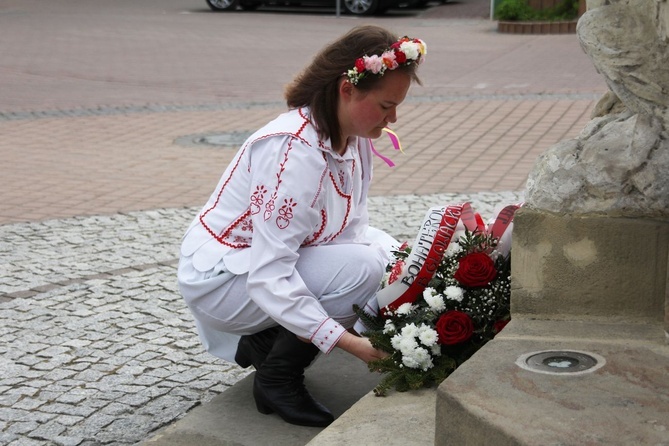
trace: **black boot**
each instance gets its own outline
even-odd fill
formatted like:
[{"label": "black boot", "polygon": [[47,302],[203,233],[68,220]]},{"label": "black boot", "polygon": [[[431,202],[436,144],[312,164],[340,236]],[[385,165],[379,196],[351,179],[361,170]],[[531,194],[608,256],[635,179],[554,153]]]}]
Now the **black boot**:
[{"label": "black boot", "polygon": [[253,393],[258,411],[264,414],[269,414],[275,412],[285,421],[292,424],[307,426],[324,427],[330,424],[334,419],[330,411],[311,396],[304,385],[304,370],[315,358],[320,350],[312,344],[301,341],[292,333],[282,327],[271,350],[255,375]]},{"label": "black boot", "polygon": [[241,336],[235,357],[235,362],[242,367],[247,368],[252,364],[257,371],[272,348],[280,328],[276,326],[264,330],[254,334]]}]

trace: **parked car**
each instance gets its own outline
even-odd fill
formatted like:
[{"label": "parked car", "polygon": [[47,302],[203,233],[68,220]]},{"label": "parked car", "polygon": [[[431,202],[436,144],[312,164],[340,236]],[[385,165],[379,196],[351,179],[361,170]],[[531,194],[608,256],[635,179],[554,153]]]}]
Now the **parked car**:
[{"label": "parked car", "polygon": [[[278,5],[293,6],[298,6],[303,5],[336,7],[336,0],[302,0],[287,1],[265,0],[206,0],[209,7],[214,11],[234,11],[239,7],[244,10],[254,10],[260,6],[265,5],[280,6]],[[356,15],[368,15],[381,14],[390,8],[406,4],[416,0],[339,0],[344,13]]]}]

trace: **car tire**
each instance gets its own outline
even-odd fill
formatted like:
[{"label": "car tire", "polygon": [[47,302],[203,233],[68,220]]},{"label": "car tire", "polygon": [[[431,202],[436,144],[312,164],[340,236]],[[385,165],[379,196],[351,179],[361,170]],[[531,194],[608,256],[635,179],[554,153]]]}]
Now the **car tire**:
[{"label": "car tire", "polygon": [[205,0],[212,11],[220,12],[221,11],[236,11],[239,1],[240,0]]},{"label": "car tire", "polygon": [[379,10],[379,0],[343,0],[344,9],[348,14],[357,15],[362,15],[366,16],[373,15]]}]

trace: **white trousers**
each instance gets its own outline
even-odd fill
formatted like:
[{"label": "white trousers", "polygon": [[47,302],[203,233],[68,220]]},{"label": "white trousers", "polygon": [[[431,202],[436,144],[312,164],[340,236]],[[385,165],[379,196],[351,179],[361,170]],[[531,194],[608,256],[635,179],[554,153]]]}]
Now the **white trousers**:
[{"label": "white trousers", "polygon": [[[318,300],[329,316],[347,328],[353,327],[358,318],[353,309],[354,304],[373,312],[375,306],[373,298],[377,291],[388,260],[390,249],[397,249],[398,243],[390,236],[380,231],[371,229],[371,234],[376,243],[370,246],[350,244],[344,245],[325,245],[301,248],[296,266],[297,271],[307,287]],[[236,275],[220,268],[204,273],[194,269],[188,257],[182,257],[179,265],[178,278],[181,292],[195,319],[200,338],[208,352],[229,361],[233,361],[239,336],[255,333],[278,324],[270,316],[260,309],[248,295],[246,288],[247,274]]]}]

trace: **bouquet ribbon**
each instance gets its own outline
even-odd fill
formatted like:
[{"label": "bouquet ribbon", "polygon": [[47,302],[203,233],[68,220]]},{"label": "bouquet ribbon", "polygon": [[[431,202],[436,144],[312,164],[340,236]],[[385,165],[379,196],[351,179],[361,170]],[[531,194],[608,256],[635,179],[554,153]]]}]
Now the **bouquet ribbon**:
[{"label": "bouquet ribbon", "polygon": [[429,284],[438,268],[460,222],[470,231],[486,232],[499,239],[512,223],[514,213],[521,205],[509,205],[501,210],[493,223],[488,228],[479,214],[474,212],[469,202],[458,204],[430,208],[425,217],[402,272],[395,281],[379,291],[376,296],[382,315],[389,310],[394,311],[402,304],[415,302]]}]

